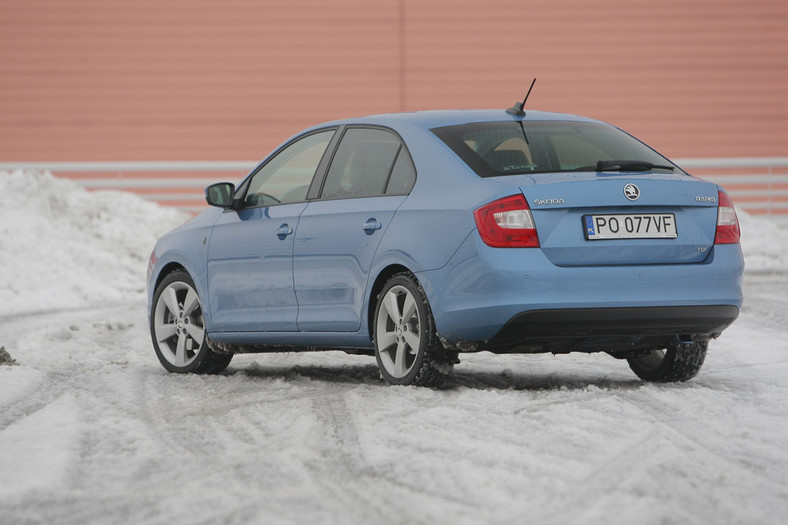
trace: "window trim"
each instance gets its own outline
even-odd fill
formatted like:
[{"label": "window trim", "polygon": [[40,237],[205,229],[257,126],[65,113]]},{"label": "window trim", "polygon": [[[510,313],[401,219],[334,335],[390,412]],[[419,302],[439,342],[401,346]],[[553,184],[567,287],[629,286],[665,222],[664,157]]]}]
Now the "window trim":
[{"label": "window trim", "polygon": [[329,167],[333,161],[334,157],[342,138],[348,127],[347,125],[341,125],[335,129],[334,135],[329,143],[316,171],[307,193],[307,201],[315,200],[319,198],[323,188]]}]

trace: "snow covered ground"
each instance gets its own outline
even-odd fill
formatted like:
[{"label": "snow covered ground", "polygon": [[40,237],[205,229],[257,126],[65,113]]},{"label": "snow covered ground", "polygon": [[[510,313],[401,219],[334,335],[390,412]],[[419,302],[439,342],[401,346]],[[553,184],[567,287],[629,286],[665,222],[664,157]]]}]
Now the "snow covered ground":
[{"label": "snow covered ground", "polygon": [[738,321],[712,345],[701,375],[686,384],[650,385],[637,380],[625,363],[604,355],[464,356],[447,390],[389,387],[380,380],[372,358],[333,353],[236,356],[225,374],[210,377],[169,375],[157,364],[147,332],[144,290],[145,265],[155,238],[185,217],[124,193],[88,193],[68,181],[27,173],[0,173],[0,343],[18,364],[0,366],[0,523],[140,523],[446,523],[721,524],[784,523],[788,504],[788,233],[767,220],[742,215],[746,259],[745,306]]}]

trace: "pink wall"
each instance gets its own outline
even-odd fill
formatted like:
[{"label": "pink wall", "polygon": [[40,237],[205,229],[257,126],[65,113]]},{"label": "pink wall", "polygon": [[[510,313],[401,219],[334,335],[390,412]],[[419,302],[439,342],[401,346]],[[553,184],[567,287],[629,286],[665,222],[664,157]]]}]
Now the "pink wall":
[{"label": "pink wall", "polygon": [[523,96],[532,77],[539,78],[528,104],[530,108],[578,113],[617,123],[671,157],[788,156],[788,3],[783,0],[663,0],[643,3],[626,0],[485,1],[383,0],[289,0],[285,2],[250,0],[1,0],[0,5],[0,161],[97,160],[205,160],[256,159],[300,127],[330,119],[367,113],[438,108],[507,107]]}]

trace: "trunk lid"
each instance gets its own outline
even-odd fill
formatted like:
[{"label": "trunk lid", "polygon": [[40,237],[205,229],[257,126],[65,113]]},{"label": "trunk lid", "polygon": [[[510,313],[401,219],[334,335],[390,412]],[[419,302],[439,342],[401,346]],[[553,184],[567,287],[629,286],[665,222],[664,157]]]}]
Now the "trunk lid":
[{"label": "trunk lid", "polygon": [[714,243],[717,219],[718,186],[681,173],[605,172],[580,172],[576,173],[553,173],[499,177],[501,182],[519,187],[531,208],[542,250],[551,262],[560,266],[574,266],[702,263],[707,259]]}]

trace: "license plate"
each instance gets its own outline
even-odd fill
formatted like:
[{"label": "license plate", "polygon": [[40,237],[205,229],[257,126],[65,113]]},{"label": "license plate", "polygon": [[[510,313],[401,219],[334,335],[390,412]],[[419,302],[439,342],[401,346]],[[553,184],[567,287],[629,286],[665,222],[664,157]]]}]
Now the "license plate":
[{"label": "license plate", "polygon": [[670,213],[663,214],[628,214],[606,215],[586,215],[582,217],[587,240],[618,239],[644,239],[677,238],[677,231],[674,214]]}]

